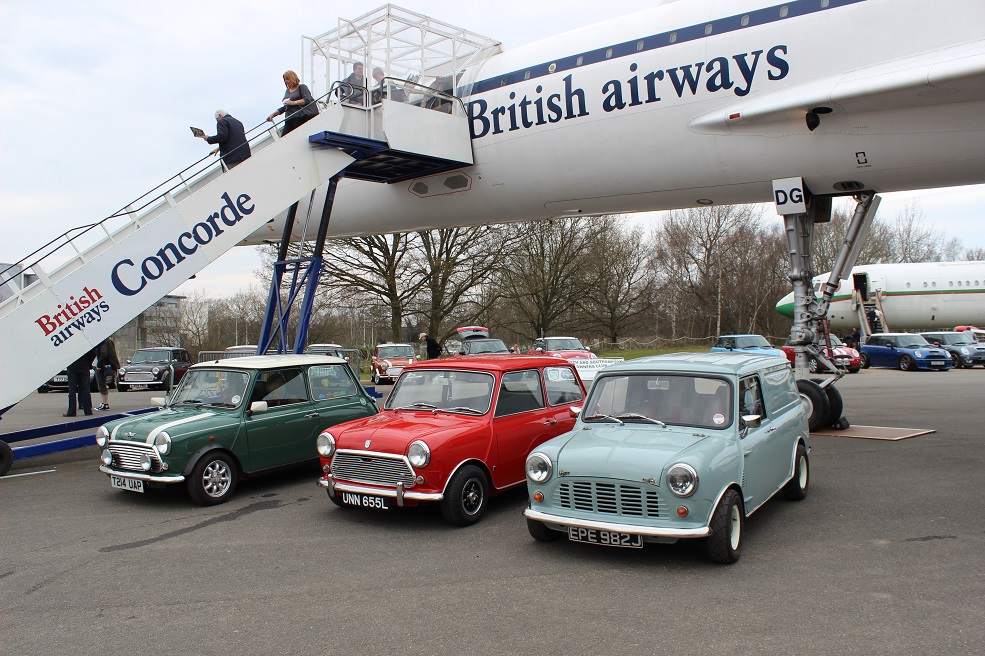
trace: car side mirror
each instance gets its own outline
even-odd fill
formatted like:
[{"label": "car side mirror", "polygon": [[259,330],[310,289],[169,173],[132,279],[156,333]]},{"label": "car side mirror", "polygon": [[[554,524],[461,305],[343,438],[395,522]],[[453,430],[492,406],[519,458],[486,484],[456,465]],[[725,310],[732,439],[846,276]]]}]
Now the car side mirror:
[{"label": "car side mirror", "polygon": [[543,353],[545,349],[542,347],[537,347],[535,350],[538,352]]},{"label": "car side mirror", "polygon": [[582,406],[570,406],[569,409],[571,416],[577,418],[580,414],[582,410]]},{"label": "car side mirror", "polygon": [[758,428],[761,424],[761,415],[743,415],[741,418],[746,427],[753,428]]},{"label": "car side mirror", "polygon": [[459,353],[458,354],[462,356],[464,356],[466,355],[466,351],[462,350],[457,352]]},{"label": "car side mirror", "polygon": [[131,359],[127,359],[126,362],[126,364],[130,365],[132,361]]},{"label": "car side mirror", "polygon": [[249,410],[250,413],[264,413],[268,411],[268,403],[265,401],[257,401],[251,403]]},{"label": "car side mirror", "polygon": [[151,397],[150,401],[153,406],[162,407],[166,405],[166,397]]}]

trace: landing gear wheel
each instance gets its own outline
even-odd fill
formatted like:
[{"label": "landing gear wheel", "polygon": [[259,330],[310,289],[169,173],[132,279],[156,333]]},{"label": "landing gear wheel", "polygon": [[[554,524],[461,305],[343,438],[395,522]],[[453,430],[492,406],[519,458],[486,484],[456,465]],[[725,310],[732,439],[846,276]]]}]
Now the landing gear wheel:
[{"label": "landing gear wheel", "polygon": [[237,476],[236,468],[231,458],[227,454],[219,452],[212,452],[204,455],[195,466],[187,482],[188,492],[196,503],[207,506],[220,504],[228,500],[235,489]]},{"label": "landing gear wheel", "polygon": [[915,364],[911,356],[904,354],[899,357],[898,368],[902,371],[911,371],[915,368]]},{"label": "landing gear wheel", "polygon": [[824,390],[828,398],[829,408],[827,426],[835,426],[841,418],[843,413],[843,399],[839,391],[832,385],[828,385]]},{"label": "landing gear wheel", "polygon": [[808,415],[809,429],[813,432],[829,425],[830,402],[826,393],[818,384],[810,380],[798,380],[797,384],[802,403]]},{"label": "landing gear wheel", "polygon": [[11,467],[13,462],[13,457],[12,448],[4,441],[0,440],[0,476],[5,476]]},{"label": "landing gear wheel", "polygon": [[869,357],[865,353],[861,353],[860,356],[861,369],[868,369],[871,364]]},{"label": "landing gear wheel", "polygon": [[466,465],[457,471],[448,484],[444,497],[440,504],[442,514],[446,521],[458,526],[466,526],[478,522],[486,508],[488,501],[488,484],[485,474],[479,467],[472,465]]},{"label": "landing gear wheel", "polygon": [[782,489],[782,493],[785,498],[789,500],[802,500],[807,497],[809,482],[809,461],[806,449],[802,444],[798,444],[796,451],[794,465],[794,473],[793,477]]},{"label": "landing gear wheel", "polygon": [[744,515],[740,498],[737,492],[733,489],[729,489],[723,496],[713,513],[709,527],[711,532],[706,541],[707,554],[710,560],[717,563],[730,564],[735,562],[740,558],[741,538],[744,521]]},{"label": "landing gear wheel", "polygon": [[557,540],[561,535],[561,533],[548,528],[541,522],[527,518],[527,526],[529,534],[536,540],[542,542],[551,542]]}]

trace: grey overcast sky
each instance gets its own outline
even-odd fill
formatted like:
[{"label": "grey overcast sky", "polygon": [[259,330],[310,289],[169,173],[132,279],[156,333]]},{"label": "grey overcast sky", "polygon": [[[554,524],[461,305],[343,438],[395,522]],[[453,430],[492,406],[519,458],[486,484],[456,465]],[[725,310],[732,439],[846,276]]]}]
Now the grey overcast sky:
[{"label": "grey overcast sky", "polygon": [[[221,106],[252,128],[281,103],[283,70],[301,68],[301,35],[316,35],[336,27],[339,17],[352,18],[383,5],[381,0],[259,2],[255,0],[176,1],[160,3],[107,0],[0,0],[0,251],[0,262],[15,262],[69,228],[100,220],[207,153],[207,145],[189,135],[187,125],[197,125],[214,132],[213,110]],[[494,3],[403,0],[402,6],[501,41],[507,49],[605,19],[651,7],[653,0],[567,0],[561,4],[506,0]],[[985,247],[985,224],[982,220],[985,186],[885,195],[880,214],[892,217],[911,199],[918,199],[926,223],[962,240],[966,247]],[[236,248],[177,290],[176,294],[204,290],[213,296],[225,296],[249,287],[261,262],[254,248]]]}]

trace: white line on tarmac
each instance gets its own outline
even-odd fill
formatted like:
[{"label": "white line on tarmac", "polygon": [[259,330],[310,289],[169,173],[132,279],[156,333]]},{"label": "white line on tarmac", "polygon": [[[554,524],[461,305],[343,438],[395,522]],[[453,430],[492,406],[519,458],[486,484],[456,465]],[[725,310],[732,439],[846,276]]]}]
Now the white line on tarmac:
[{"label": "white line on tarmac", "polygon": [[0,476],[0,480],[24,476],[28,476],[40,474],[52,473],[58,471],[55,469],[48,470],[44,470],[32,472],[28,472],[16,474],[11,474],[1,477]]}]

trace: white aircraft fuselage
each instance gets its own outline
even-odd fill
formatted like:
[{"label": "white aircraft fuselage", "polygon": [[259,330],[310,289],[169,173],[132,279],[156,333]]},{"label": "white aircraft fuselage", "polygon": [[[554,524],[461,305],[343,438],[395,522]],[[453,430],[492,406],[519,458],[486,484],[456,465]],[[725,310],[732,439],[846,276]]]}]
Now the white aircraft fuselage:
[{"label": "white aircraft fuselage", "polygon": [[[815,195],[845,195],[862,189],[882,192],[985,183],[985,2],[958,0],[932,5],[920,0],[797,0],[781,3],[764,0],[677,0],[492,56],[462,78],[463,100],[468,108],[475,165],[461,169],[470,184],[454,189],[440,184],[456,171],[424,179],[428,193],[412,192],[415,179],[390,185],[343,179],[338,189],[328,234],[338,236],[522,220],[770,201],[772,179],[800,176]],[[283,215],[250,238],[252,243],[280,238]],[[809,131],[805,116],[817,108],[818,127]]]},{"label": "white aircraft fuselage", "polygon": [[[890,330],[947,329],[966,324],[985,325],[985,262],[981,261],[958,262],[904,263],[859,265],[842,281],[829,306],[827,314],[830,328],[836,331],[860,327],[857,305],[852,296],[853,289],[863,289],[870,298],[880,295],[882,309]],[[791,292],[777,303],[777,310],[787,316],[793,316],[794,298]],[[819,292],[830,275],[826,273],[813,278],[815,292]]]}]

